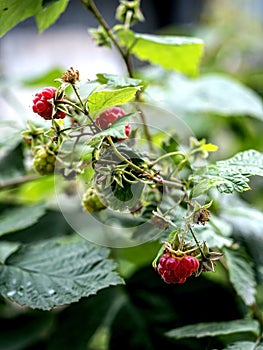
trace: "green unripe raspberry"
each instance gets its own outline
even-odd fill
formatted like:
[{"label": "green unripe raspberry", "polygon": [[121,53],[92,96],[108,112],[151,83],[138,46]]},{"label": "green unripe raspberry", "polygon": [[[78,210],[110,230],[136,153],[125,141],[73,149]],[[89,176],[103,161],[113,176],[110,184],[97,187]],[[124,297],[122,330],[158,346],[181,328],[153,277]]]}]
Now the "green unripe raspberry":
[{"label": "green unripe raspberry", "polygon": [[97,193],[94,188],[91,187],[85,192],[82,198],[82,205],[84,210],[89,213],[92,213],[100,211],[106,208],[105,204],[103,204]]},{"label": "green unripe raspberry", "polygon": [[45,148],[39,148],[35,153],[34,159],[33,161],[33,165],[35,169],[40,175],[44,175],[51,174],[53,173],[55,168],[56,156],[53,154],[49,153],[49,151]]}]

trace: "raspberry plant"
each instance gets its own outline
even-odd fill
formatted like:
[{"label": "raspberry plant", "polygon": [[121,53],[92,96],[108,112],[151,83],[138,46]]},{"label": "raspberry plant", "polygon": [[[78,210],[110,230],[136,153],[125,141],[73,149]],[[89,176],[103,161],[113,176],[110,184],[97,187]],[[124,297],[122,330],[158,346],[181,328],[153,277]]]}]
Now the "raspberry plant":
[{"label": "raspberry plant", "polygon": [[[16,206],[2,213],[0,233],[4,238],[0,252],[1,295],[6,308],[19,304],[34,309],[50,310],[58,306],[72,304],[56,315],[51,314],[48,322],[63,322],[54,332],[44,323],[43,330],[47,331],[46,342],[57,349],[75,346],[74,340],[56,340],[57,334],[64,334],[71,324],[73,314],[83,309],[98,316],[83,339],[90,345],[94,331],[100,338],[100,327],[105,324],[111,332],[108,348],[115,349],[120,339],[129,348],[157,349],[160,344],[170,346],[175,342],[180,349],[226,348],[260,349],[263,320],[258,300],[256,284],[262,284],[262,261],[253,255],[250,239],[236,223],[240,218],[230,214],[236,206],[244,216],[260,218],[262,227],[263,220],[256,209],[249,209],[245,201],[237,195],[250,189],[249,182],[251,176],[263,177],[263,154],[254,149],[246,149],[224,160],[209,161],[210,153],[217,151],[218,147],[204,138],[190,137],[181,139],[180,130],[161,130],[164,111],[155,106],[147,107],[147,97],[152,104],[148,92],[155,88],[147,72],[135,74],[131,56],[162,66],[167,72],[160,73],[170,90],[164,94],[176,94],[176,87],[171,92],[170,69],[191,77],[196,77],[203,50],[203,41],[193,37],[166,36],[135,33],[131,26],[144,19],[139,1],[121,1],[116,11],[116,18],[119,22],[113,28],[109,27],[93,0],[81,0],[84,7],[94,15],[100,27],[89,30],[98,46],[116,47],[126,66],[127,77],[98,72],[96,80],[86,82],[76,67],[71,67],[54,81],[54,85],[34,92],[32,103],[34,122],[28,122],[28,128],[22,131],[23,146],[22,155],[30,159],[30,165],[22,178],[3,182],[2,189],[15,186],[16,195],[32,185],[37,187],[55,177],[56,191],[60,204],[72,201],[76,210],[76,223],[71,222],[63,210],[67,223],[56,213],[54,224],[57,236],[48,231],[52,225],[45,217],[50,218],[48,202]],[[124,284],[121,268],[122,254],[129,256],[130,251],[132,264],[137,259],[147,262],[146,275],[125,278],[127,285],[139,290],[149,281],[146,300],[139,292],[136,297],[165,315],[151,335],[152,320],[139,320],[148,324],[141,331],[136,322],[141,317],[136,305],[122,295],[124,286],[106,288]],[[50,13],[55,21],[69,1],[59,0],[51,4],[39,1],[35,8],[31,3],[26,16],[36,16],[39,29],[43,30],[51,24]],[[221,300],[230,296],[211,281],[217,273],[217,265],[223,276],[223,284],[230,283],[238,301],[232,316],[218,316],[222,310]],[[2,12],[3,19],[2,32],[6,32],[20,20],[18,15],[15,23],[8,18],[14,5],[19,13],[22,5],[16,1]],[[38,238],[30,239],[30,231],[42,220],[45,228]],[[127,337],[122,338],[118,331],[119,326],[125,333],[124,320],[130,320]],[[209,297],[204,297],[206,286],[217,299],[211,304]],[[196,337],[195,344],[182,339]],[[84,219],[84,233],[78,223]],[[158,128],[153,117],[158,112]],[[185,313],[198,315],[192,319]],[[206,337],[215,337],[211,344]],[[175,117],[171,124],[180,123]],[[133,339],[133,331],[140,335]],[[120,267],[117,273],[115,259]],[[236,225],[241,233],[235,234]],[[74,196],[78,198],[77,203],[73,201]],[[22,235],[29,232],[29,238]]]}]

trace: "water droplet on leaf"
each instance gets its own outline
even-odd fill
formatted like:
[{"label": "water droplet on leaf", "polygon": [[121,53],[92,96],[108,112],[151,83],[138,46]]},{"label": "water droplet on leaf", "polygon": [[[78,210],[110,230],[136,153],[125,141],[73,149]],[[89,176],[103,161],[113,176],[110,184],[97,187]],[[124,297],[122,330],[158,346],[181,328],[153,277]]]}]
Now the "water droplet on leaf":
[{"label": "water droplet on leaf", "polygon": [[16,293],[16,291],[14,290],[7,292],[7,297],[11,297],[15,295]]}]

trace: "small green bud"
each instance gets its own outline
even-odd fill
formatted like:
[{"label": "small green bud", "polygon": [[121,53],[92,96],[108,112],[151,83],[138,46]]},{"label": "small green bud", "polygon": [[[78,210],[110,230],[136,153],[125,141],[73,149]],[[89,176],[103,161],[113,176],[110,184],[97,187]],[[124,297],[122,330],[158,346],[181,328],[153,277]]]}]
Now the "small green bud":
[{"label": "small green bud", "polygon": [[125,24],[133,25],[134,24],[138,22],[142,22],[144,21],[144,17],[140,9],[140,0],[129,1],[121,0],[120,0],[120,4],[117,8],[116,13],[116,19]]},{"label": "small green bud", "polygon": [[91,34],[92,38],[97,45],[101,47],[104,46],[111,48],[111,43],[109,38],[106,32],[103,27],[99,26],[97,29],[93,28],[89,29],[89,33]]}]

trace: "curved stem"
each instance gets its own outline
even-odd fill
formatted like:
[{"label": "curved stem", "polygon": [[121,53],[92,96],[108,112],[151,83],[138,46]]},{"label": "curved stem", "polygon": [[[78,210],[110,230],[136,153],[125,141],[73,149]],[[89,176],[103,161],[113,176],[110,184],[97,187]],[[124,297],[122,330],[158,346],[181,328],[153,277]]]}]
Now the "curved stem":
[{"label": "curved stem", "polygon": [[96,6],[93,0],[81,0],[81,1],[86,8],[92,12],[94,16],[97,20],[99,24],[103,27],[111,41],[112,41],[117,50],[118,50],[124,61],[128,72],[130,77],[132,77],[132,70],[129,59],[129,56],[127,55],[119,44],[114,35],[113,35],[109,26],[105,20]]},{"label": "curved stem", "polygon": [[80,96],[78,91],[75,85],[76,84],[71,84],[72,87],[78,99],[83,110],[87,112],[85,107]]},{"label": "curved stem", "polygon": [[190,224],[189,226],[189,229],[195,241],[195,242],[199,249],[202,257],[205,258],[206,258],[206,257],[199,243],[199,241],[198,241],[192,228]]},{"label": "curved stem", "polygon": [[178,151],[173,151],[175,152],[170,152],[163,155],[158,158],[153,162],[152,161],[151,166],[153,166],[159,162],[161,160],[174,155],[182,155],[184,158],[185,156],[182,152]]},{"label": "curved stem", "polygon": [[[130,78],[134,78],[132,67],[130,60],[130,48],[124,51],[124,50],[121,46],[116,38],[112,32],[111,29],[108,24],[105,20],[96,6],[93,0],[81,0],[81,1],[86,8],[93,13],[94,17],[96,18],[98,22],[104,29],[110,39],[120,54],[126,66],[127,71]],[[141,120],[142,120],[144,132],[149,145],[149,149],[152,150],[152,139],[148,126],[147,126],[145,117],[143,113],[138,106],[138,110],[140,110]],[[140,102],[141,98],[141,94],[138,90],[136,96],[136,102]]]},{"label": "curved stem", "polygon": [[109,135],[107,138],[109,142],[112,147],[113,151],[117,156],[118,158],[122,160],[128,164],[134,169],[141,173],[143,175],[150,179],[151,179],[156,183],[173,187],[182,187],[182,185],[176,182],[170,181],[149,173],[142,169],[138,166],[130,161],[118,151],[113,142],[111,137]]},{"label": "curved stem", "polygon": [[140,172],[141,173],[145,173],[145,171],[138,166],[133,163],[130,161],[118,151],[113,142],[111,137],[109,135],[107,138],[109,142],[112,147],[113,151],[118,157],[119,158],[128,164],[134,169]]},{"label": "curved stem", "polygon": [[[89,120],[94,127],[95,127],[97,131],[101,131],[98,127],[94,122],[94,121],[90,116],[88,112],[81,101],[81,107],[80,107],[74,103],[68,100],[57,100],[57,102],[62,104],[66,104],[76,109],[80,112],[84,114]],[[81,126],[80,128],[82,128]],[[78,97],[78,94],[77,95]]]}]

